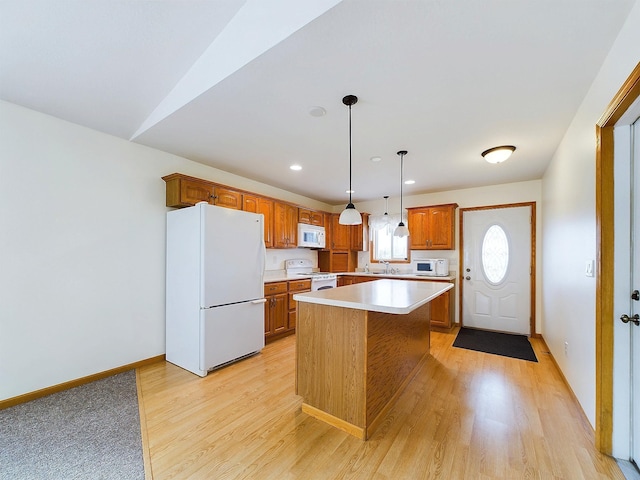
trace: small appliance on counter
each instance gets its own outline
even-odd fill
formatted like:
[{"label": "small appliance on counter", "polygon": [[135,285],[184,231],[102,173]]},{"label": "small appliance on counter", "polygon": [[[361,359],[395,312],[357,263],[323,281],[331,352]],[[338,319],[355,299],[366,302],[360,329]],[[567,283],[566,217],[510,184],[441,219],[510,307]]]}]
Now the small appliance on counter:
[{"label": "small appliance on counter", "polygon": [[298,233],[297,238],[298,240],[297,247],[316,248],[325,248],[325,227],[320,226],[298,223]]},{"label": "small appliance on counter", "polygon": [[441,258],[439,259],[428,259],[414,260],[414,274],[426,276],[449,276],[449,260]]}]

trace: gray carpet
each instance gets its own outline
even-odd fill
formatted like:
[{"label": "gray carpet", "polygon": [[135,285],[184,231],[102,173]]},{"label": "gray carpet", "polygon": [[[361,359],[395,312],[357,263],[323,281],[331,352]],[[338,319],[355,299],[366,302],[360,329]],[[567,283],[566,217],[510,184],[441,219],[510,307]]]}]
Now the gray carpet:
[{"label": "gray carpet", "polygon": [[123,373],[0,411],[0,480],[44,480],[91,479],[144,480],[144,470],[135,371],[131,370]]}]

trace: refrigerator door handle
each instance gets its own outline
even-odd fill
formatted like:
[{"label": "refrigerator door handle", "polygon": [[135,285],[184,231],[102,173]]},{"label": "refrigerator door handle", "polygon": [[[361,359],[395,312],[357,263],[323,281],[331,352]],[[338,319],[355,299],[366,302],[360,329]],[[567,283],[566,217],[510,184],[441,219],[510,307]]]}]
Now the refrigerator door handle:
[{"label": "refrigerator door handle", "polygon": [[265,298],[261,298],[263,299],[254,300],[249,303],[255,304],[266,303],[267,299]]}]

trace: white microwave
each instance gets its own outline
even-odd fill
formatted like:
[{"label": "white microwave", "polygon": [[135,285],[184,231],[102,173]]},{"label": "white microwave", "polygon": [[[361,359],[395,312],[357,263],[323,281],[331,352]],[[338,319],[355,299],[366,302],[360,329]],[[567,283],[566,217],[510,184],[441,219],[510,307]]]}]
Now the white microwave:
[{"label": "white microwave", "polygon": [[420,260],[414,260],[414,274],[418,275],[431,276],[449,276],[449,259],[422,259]]},{"label": "white microwave", "polygon": [[297,247],[316,248],[325,248],[325,231],[324,227],[320,226],[298,223]]}]

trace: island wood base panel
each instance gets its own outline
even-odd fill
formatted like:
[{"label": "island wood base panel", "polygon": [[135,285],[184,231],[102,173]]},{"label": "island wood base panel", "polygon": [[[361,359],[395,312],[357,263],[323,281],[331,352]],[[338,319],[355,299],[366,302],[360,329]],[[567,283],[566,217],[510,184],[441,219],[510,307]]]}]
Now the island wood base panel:
[{"label": "island wood base panel", "polygon": [[398,315],[317,304],[298,302],[297,351],[296,393],[302,397],[305,405],[304,411],[359,438],[367,439],[379,424],[429,354],[430,328],[430,304],[426,304],[407,314]]}]

